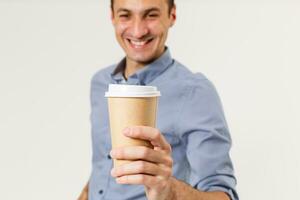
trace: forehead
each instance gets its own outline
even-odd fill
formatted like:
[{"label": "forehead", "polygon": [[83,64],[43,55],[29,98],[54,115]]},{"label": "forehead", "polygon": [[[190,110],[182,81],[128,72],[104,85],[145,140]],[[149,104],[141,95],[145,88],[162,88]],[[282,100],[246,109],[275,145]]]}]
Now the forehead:
[{"label": "forehead", "polygon": [[119,9],[124,9],[129,10],[135,12],[140,12],[146,10],[150,8],[156,8],[162,11],[168,10],[168,5],[167,0],[114,0],[114,10],[116,11]]}]

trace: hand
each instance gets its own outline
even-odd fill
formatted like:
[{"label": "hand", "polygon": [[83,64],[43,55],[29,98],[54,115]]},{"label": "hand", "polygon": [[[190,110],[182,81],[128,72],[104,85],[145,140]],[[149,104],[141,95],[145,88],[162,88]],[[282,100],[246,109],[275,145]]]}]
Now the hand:
[{"label": "hand", "polygon": [[150,141],[149,142],[153,145],[154,149],[142,146],[134,146],[115,149],[111,150],[111,157],[124,160],[132,160],[132,162],[112,169],[111,175],[116,178],[116,182],[120,184],[141,184],[145,186],[146,194],[148,200],[161,200],[170,199],[171,191],[171,181],[173,161],[171,155],[171,147],[159,130],[151,127],[141,126],[127,127],[123,132],[123,134],[128,137]]},{"label": "hand", "polygon": [[88,200],[88,182],[85,187],[83,189],[80,195],[77,200]]}]

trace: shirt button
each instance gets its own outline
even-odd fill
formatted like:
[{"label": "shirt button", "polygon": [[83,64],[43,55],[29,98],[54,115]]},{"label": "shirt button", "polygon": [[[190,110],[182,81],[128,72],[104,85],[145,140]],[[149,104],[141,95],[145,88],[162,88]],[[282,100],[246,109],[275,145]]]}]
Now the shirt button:
[{"label": "shirt button", "polygon": [[110,159],[111,159],[111,157],[108,153],[107,158]]},{"label": "shirt button", "polygon": [[99,193],[100,195],[103,194],[103,190],[99,190]]}]

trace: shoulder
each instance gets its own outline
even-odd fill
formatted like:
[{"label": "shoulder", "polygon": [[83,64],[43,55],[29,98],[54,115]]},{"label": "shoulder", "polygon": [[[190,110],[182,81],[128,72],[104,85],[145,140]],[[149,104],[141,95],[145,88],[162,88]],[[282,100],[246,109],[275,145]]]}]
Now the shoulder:
[{"label": "shoulder", "polygon": [[160,76],[156,79],[155,83],[158,87],[161,92],[162,96],[160,97],[160,101],[169,105],[171,105],[170,101],[174,100],[179,108],[184,106],[190,109],[203,105],[208,106],[208,104],[213,106],[219,104],[220,100],[216,90],[214,86],[210,80],[203,74],[199,72],[195,73],[190,70],[185,66],[177,61],[174,61],[173,65]]},{"label": "shoulder", "polygon": [[177,61],[175,61],[175,64],[173,69],[174,77],[174,82],[176,82],[176,85],[180,85],[187,93],[191,93],[191,92],[195,93],[199,95],[206,94],[207,96],[209,92],[211,94],[216,93],[216,91],[215,87],[213,84],[203,73],[199,72],[193,73],[189,68]]}]

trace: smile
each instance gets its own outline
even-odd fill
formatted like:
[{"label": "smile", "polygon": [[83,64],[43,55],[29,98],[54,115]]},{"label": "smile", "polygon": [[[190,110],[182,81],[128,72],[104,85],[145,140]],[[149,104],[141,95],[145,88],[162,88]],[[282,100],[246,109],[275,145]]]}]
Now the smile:
[{"label": "smile", "polygon": [[133,48],[138,49],[142,49],[147,47],[149,43],[153,41],[153,38],[146,40],[137,40],[127,39],[127,40],[131,46]]}]

